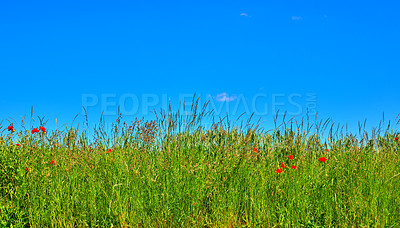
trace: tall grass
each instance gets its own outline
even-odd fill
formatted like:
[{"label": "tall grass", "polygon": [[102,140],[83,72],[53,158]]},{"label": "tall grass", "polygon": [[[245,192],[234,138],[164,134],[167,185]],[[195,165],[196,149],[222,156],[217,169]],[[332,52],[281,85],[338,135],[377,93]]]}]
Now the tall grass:
[{"label": "tall grass", "polygon": [[[3,227],[85,227],[120,227],[289,227],[400,227],[400,165],[398,132],[394,126],[380,126],[368,134],[361,123],[359,134],[351,134],[329,121],[284,119],[278,124],[277,115],[274,129],[266,131],[252,121],[232,121],[227,118],[214,119],[211,127],[205,129],[202,120],[215,117],[205,107],[199,108],[198,100],[194,100],[190,115],[185,116],[171,111],[155,113],[156,119],[152,121],[141,119],[126,124],[119,115],[110,133],[104,130],[104,119],[95,127],[93,136],[89,136],[87,128],[69,127],[61,131],[48,129],[46,135],[42,132],[32,134],[31,130],[44,122],[26,128],[14,126],[17,131],[11,132],[4,125],[0,138],[0,220]],[[321,156],[327,158],[325,162],[320,161]],[[280,167],[283,173],[276,173]]]}]

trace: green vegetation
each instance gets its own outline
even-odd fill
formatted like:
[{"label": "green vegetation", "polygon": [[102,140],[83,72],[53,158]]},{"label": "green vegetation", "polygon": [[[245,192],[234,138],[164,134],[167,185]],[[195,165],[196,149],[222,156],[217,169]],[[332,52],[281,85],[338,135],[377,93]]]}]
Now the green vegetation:
[{"label": "green vegetation", "polygon": [[[24,131],[22,126],[9,130],[8,125],[2,127],[0,138],[0,226],[5,227],[85,227],[204,227],[362,227],[400,227],[400,145],[398,132],[391,128],[378,134],[382,127],[369,134],[360,129],[361,137],[340,131],[329,121],[302,122],[284,121],[272,131],[264,131],[249,121],[235,125],[225,118],[208,128],[202,127],[202,119],[211,117],[212,113],[198,110],[195,101],[189,116],[161,112],[157,114],[157,119],[152,121],[137,120],[129,124],[117,119],[111,132],[106,134],[102,120],[95,128],[93,136],[89,137],[86,129],[69,127],[62,131],[45,130],[34,123]],[[322,132],[328,132],[326,138]]]}]

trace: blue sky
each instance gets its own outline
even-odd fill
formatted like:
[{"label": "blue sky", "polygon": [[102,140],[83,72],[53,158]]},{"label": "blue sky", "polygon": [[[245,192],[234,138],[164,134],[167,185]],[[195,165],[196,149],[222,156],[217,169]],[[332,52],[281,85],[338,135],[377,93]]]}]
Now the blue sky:
[{"label": "blue sky", "polygon": [[[395,1],[213,1],[1,1],[0,6],[0,74],[1,78],[0,103],[0,120],[13,118],[19,122],[24,115],[29,118],[32,105],[36,116],[46,117],[49,128],[55,128],[55,118],[60,123],[70,123],[77,113],[82,113],[82,104],[88,104],[89,120],[95,124],[105,106],[110,112],[110,120],[118,105],[124,105],[125,110],[132,110],[137,106],[137,112],[128,112],[126,119],[143,116],[151,118],[150,114],[142,109],[165,106],[164,97],[169,96],[175,108],[180,98],[196,93],[204,99],[211,99],[216,108],[222,107],[220,114],[227,112],[234,116],[240,113],[257,111],[267,126],[271,126],[273,107],[300,116],[304,115],[306,107],[311,106],[323,119],[332,117],[335,122],[343,124],[348,123],[354,130],[358,122],[367,118],[372,125],[377,125],[385,111],[385,118],[394,120],[400,112],[400,94],[398,90],[400,83],[400,3]],[[86,98],[98,100],[94,103]]]}]

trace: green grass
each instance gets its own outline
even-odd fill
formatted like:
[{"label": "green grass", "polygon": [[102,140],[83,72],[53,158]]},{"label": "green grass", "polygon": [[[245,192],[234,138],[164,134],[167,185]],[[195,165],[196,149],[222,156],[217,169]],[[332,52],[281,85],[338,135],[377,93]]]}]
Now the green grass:
[{"label": "green grass", "polygon": [[[97,227],[318,227],[400,227],[400,164],[398,132],[392,130],[377,134],[363,134],[359,136],[333,132],[323,121],[312,125],[285,122],[268,133],[248,123],[234,128],[228,121],[216,123],[208,129],[201,127],[201,121],[207,114],[203,112],[197,113],[195,108],[187,119],[176,115],[161,113],[155,121],[138,120],[129,124],[117,120],[111,133],[105,134],[103,124],[96,127],[94,135],[89,139],[86,130],[70,127],[62,131],[50,131],[31,134],[30,129],[40,126],[33,124],[29,129],[10,132],[5,128],[0,137],[0,226],[5,227]],[[282,173],[276,173],[282,162],[285,166]],[[331,133],[326,138],[322,134],[324,129]],[[325,162],[318,161],[320,157],[328,158]],[[293,155],[294,159],[290,160],[288,155]],[[297,170],[290,167],[296,165]]]}]

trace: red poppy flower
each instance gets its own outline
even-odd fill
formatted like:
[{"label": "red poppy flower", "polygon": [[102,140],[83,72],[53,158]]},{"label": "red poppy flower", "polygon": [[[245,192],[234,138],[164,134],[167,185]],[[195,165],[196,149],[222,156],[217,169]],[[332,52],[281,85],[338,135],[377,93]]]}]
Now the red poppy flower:
[{"label": "red poppy flower", "polygon": [[294,156],[292,155],[290,155],[288,156],[290,160],[294,159]]},{"label": "red poppy flower", "polygon": [[111,149],[107,149],[106,153],[111,153],[113,151]]},{"label": "red poppy flower", "polygon": [[68,169],[65,169],[65,171],[68,171]]},{"label": "red poppy flower", "polygon": [[16,144],[16,146],[20,146],[20,144]]},{"label": "red poppy flower", "polygon": [[258,153],[258,149],[257,148],[253,148],[252,152],[257,153]]},{"label": "red poppy flower", "polygon": [[321,157],[320,159],[319,157],[319,161],[324,162],[327,160],[325,157]]},{"label": "red poppy flower", "polygon": [[33,128],[31,131],[32,134],[39,132],[40,131],[36,128]]},{"label": "red poppy flower", "polygon": [[325,151],[329,152],[329,149],[325,149]]},{"label": "red poppy flower", "polygon": [[278,173],[282,173],[284,171],[281,169],[277,169],[276,172]]},{"label": "red poppy flower", "polygon": [[293,167],[291,168],[297,170],[298,169],[297,166],[292,165],[291,167]]},{"label": "red poppy flower", "polygon": [[397,137],[395,137],[395,140],[398,141],[400,139]]},{"label": "red poppy flower", "polygon": [[285,168],[284,163],[281,163],[282,168]]},{"label": "red poppy flower", "polygon": [[14,131],[14,127],[11,125],[10,126],[9,125],[7,129],[9,129],[7,130],[13,132]]},{"label": "red poppy flower", "polygon": [[27,166],[25,169],[26,172],[29,172],[29,168]]},{"label": "red poppy flower", "polygon": [[56,163],[53,159],[50,163],[50,164],[54,164],[55,166]]},{"label": "red poppy flower", "polygon": [[45,128],[41,126],[38,128],[44,133],[46,133],[46,128]]}]

